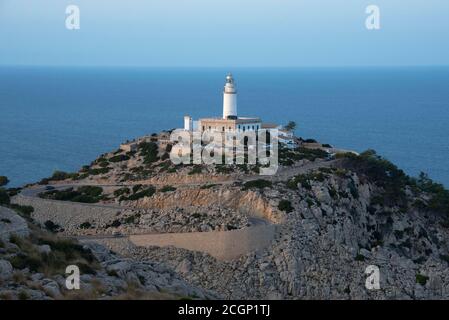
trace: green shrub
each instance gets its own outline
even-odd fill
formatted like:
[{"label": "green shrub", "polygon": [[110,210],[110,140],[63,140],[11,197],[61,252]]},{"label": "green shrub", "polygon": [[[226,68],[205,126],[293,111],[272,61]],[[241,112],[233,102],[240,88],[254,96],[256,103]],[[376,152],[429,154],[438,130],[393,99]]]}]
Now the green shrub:
[{"label": "green shrub", "polygon": [[411,179],[411,184],[414,189],[419,192],[424,192],[430,195],[431,199],[427,203],[421,202],[420,204],[421,208],[425,208],[432,211],[439,212],[444,214],[449,215],[449,191],[442,184],[436,183],[431,179],[426,174],[421,172],[418,178]]},{"label": "green shrub", "polygon": [[365,261],[365,257],[362,255],[361,254],[357,254],[355,258],[356,261]]},{"label": "green shrub", "polygon": [[175,191],[176,189],[175,187],[171,186],[165,186],[163,187],[158,191],[162,192],[166,192]]},{"label": "green shrub", "polygon": [[9,179],[5,176],[0,176],[0,187],[3,186],[7,185],[9,183]]},{"label": "green shrub", "polygon": [[166,160],[170,158],[170,156],[168,152],[164,152],[162,156],[161,155],[161,160]]},{"label": "green shrub", "polygon": [[130,189],[126,187],[125,187],[118,189],[114,191],[114,196],[119,197],[125,194],[129,194],[130,193]]},{"label": "green shrub", "polygon": [[200,174],[202,171],[202,169],[200,165],[194,165],[190,172],[188,173],[189,175]]},{"label": "green shrub", "polygon": [[136,215],[132,215],[125,218],[124,221],[125,224],[130,224],[137,223],[138,219],[140,218],[140,214],[134,214]]},{"label": "green shrub", "polygon": [[448,263],[449,263],[449,255],[439,255],[440,259]]},{"label": "green shrub", "polygon": [[282,211],[284,211],[288,213],[293,211],[295,209],[292,206],[290,201],[286,200],[281,200],[278,205],[278,209]]},{"label": "green shrub", "polygon": [[146,164],[150,164],[159,160],[157,156],[158,152],[158,147],[156,143],[152,142],[141,142],[138,147],[140,150],[140,154],[143,156],[145,165]]},{"label": "green shrub", "polygon": [[16,196],[20,192],[22,188],[9,188],[8,187],[7,192],[10,197]]},{"label": "green shrub", "polygon": [[105,174],[109,172],[111,168],[109,167],[104,167],[100,168],[93,168],[89,169],[88,174],[90,175],[94,175]]},{"label": "green shrub", "polygon": [[110,224],[106,227],[112,227],[116,228],[120,226],[121,226],[122,222],[121,224],[120,220],[117,219],[115,220]]},{"label": "green shrub", "polygon": [[91,223],[86,221],[87,222],[85,222],[81,224],[80,225],[80,229],[88,229],[92,227]]},{"label": "green shrub", "polygon": [[73,179],[77,177],[79,175],[76,173],[69,173],[62,171],[54,171],[53,175],[48,179],[50,180],[59,181],[69,179]]},{"label": "green shrub", "polygon": [[20,290],[20,292],[18,294],[18,299],[21,300],[26,300],[30,299],[30,297],[26,291],[22,290]]},{"label": "green shrub", "polygon": [[267,180],[262,179],[258,179],[256,180],[246,181],[248,182],[244,183],[243,190],[247,190],[252,188],[256,188],[260,189],[272,187],[272,182]]},{"label": "green shrub", "polygon": [[[109,166],[109,162],[105,161],[104,162],[100,162],[98,165],[103,168],[105,168]],[[90,169],[87,169],[87,173],[89,170]]]},{"label": "green shrub", "polygon": [[9,195],[5,189],[1,188],[0,189],[0,205],[9,205],[10,203],[10,199]]},{"label": "green shrub", "polygon": [[429,279],[429,277],[421,274],[416,274],[416,283],[417,283],[423,286],[426,284]]},{"label": "green shrub", "polygon": [[215,168],[216,172],[220,174],[228,174],[232,172],[233,171],[231,167],[228,165],[220,164],[222,165],[216,165]]},{"label": "green shrub", "polygon": [[384,189],[381,197],[382,205],[397,205],[402,206],[406,205],[405,186],[410,183],[410,178],[405,173],[392,163],[376,154],[375,150],[368,150],[358,155],[350,153],[339,156],[344,159],[342,163],[345,168],[355,172],[361,177],[366,179]]},{"label": "green shrub", "polygon": [[296,190],[298,184],[302,184],[300,185],[307,190],[311,190],[313,188],[312,187],[309,180],[312,179],[313,179],[313,177],[309,175],[308,175],[301,174],[297,175],[287,182],[287,187],[291,189]]},{"label": "green shrub", "polygon": [[52,190],[45,192],[39,194],[38,196],[42,198],[47,199],[65,201],[79,202],[86,203],[95,203],[99,202],[102,198],[102,194],[103,190],[100,186],[82,186],[75,190],[74,191],[73,187],[63,190]]},{"label": "green shrub", "polygon": [[29,255],[21,253],[19,253],[10,259],[10,262],[13,267],[17,269],[23,269],[28,268],[33,272],[38,272],[42,267],[43,266],[42,259],[37,253],[34,255]]},{"label": "green shrub", "polygon": [[56,224],[52,221],[50,220],[46,220],[44,224],[45,228],[51,232],[55,233],[59,231],[61,228],[60,226]]},{"label": "green shrub", "polygon": [[31,213],[34,212],[34,208],[31,206],[24,206],[16,204],[10,204],[9,207],[14,210],[20,215],[30,221],[31,219]]},{"label": "green shrub", "polygon": [[109,157],[109,161],[114,163],[119,162],[125,161],[130,159],[131,158],[127,155],[121,154],[117,155],[116,155],[110,158]]},{"label": "green shrub", "polygon": [[306,198],[306,202],[308,205],[308,207],[312,207],[315,203],[311,198]]},{"label": "green shrub", "polygon": [[96,197],[100,196],[103,192],[103,191],[102,187],[96,186],[82,186],[78,188],[77,191],[83,194],[85,194],[89,196]]},{"label": "green shrub", "polygon": [[139,191],[129,196],[121,196],[119,200],[122,201],[134,201],[140,199],[144,197],[151,197],[156,191],[156,189],[152,186],[148,186],[146,189]]},{"label": "green shrub", "polygon": [[199,188],[202,189],[208,189],[213,187],[217,185],[218,184],[207,184],[203,185]]},{"label": "green shrub", "polygon": [[[75,264],[79,266],[83,273],[95,273],[95,269],[99,269],[99,265],[91,251],[87,249],[72,240],[66,239],[61,239],[53,235],[46,233],[32,231],[33,232],[29,238],[21,238],[14,236],[11,237],[10,241],[18,246],[21,251],[18,255],[11,257],[10,261],[14,268],[21,269],[28,268],[33,272],[43,273],[46,275],[64,275],[67,265]],[[45,245],[51,246],[51,252],[47,253],[42,253],[38,250],[37,245]]]}]

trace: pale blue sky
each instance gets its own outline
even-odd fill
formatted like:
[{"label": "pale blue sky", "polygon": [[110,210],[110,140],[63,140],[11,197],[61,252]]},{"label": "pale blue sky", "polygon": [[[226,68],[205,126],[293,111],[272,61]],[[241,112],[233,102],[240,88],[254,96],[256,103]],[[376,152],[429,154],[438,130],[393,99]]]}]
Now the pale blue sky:
[{"label": "pale blue sky", "polygon": [[[108,65],[131,66],[217,66],[221,67],[268,66],[338,66],[449,65],[449,0],[224,0],[0,0],[0,65]],[[65,7],[70,4],[79,5],[81,12],[81,31],[70,31],[65,28]],[[381,31],[370,31],[365,28],[365,7],[371,4],[379,5],[381,12]]]}]

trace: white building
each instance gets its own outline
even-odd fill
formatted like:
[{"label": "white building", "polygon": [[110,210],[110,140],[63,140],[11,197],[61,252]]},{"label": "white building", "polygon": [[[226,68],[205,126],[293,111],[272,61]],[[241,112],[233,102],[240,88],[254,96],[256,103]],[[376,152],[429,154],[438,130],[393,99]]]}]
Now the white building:
[{"label": "white building", "polygon": [[237,91],[234,79],[232,74],[227,74],[223,92],[223,117],[202,118],[195,122],[190,116],[184,116],[184,130],[189,131],[198,131],[202,132],[206,131],[235,132],[257,131],[261,129],[273,128],[274,129],[279,129],[280,137],[279,141],[285,144],[289,147],[295,147],[295,145],[292,132],[287,131],[280,126],[276,125],[271,126],[262,124],[261,118],[255,117],[239,117],[237,110]]},{"label": "white building", "polygon": [[202,118],[194,122],[190,116],[184,116],[184,129],[190,131],[195,131],[197,130],[202,132],[207,130],[214,131],[228,132],[231,131],[256,131],[262,128],[261,119],[256,117],[239,117],[237,111],[237,92],[234,80],[232,74],[227,74],[226,81],[223,92],[223,117]]}]

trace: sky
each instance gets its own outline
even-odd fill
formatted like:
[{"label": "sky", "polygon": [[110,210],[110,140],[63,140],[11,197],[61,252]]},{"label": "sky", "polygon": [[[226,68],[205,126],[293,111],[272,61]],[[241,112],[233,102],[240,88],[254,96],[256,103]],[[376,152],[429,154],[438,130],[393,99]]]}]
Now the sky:
[{"label": "sky", "polygon": [[[0,65],[108,66],[193,67],[308,67],[449,65],[449,0],[223,0],[0,0]],[[364,26],[367,16],[365,12],[367,5],[377,5],[380,9],[380,30],[369,30]],[[68,5],[77,5],[80,10],[80,30],[68,30],[65,25],[66,15],[65,10]]]}]

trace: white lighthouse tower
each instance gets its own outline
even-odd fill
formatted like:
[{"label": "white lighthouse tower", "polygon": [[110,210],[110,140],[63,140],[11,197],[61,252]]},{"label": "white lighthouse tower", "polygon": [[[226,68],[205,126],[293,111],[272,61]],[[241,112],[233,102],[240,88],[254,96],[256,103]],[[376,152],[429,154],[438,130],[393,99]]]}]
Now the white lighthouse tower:
[{"label": "white lighthouse tower", "polygon": [[232,75],[233,74],[228,74],[226,78],[226,83],[224,87],[223,96],[223,119],[237,119],[237,93]]}]

